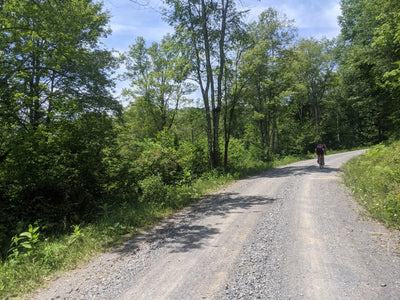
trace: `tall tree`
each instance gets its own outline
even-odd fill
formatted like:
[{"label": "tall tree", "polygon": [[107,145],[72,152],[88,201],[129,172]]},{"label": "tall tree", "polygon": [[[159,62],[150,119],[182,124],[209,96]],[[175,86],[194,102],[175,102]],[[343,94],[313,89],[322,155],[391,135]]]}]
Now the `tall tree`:
[{"label": "tall tree", "polygon": [[278,140],[278,125],[283,106],[288,96],[288,92],[294,82],[293,77],[294,73],[290,71],[294,56],[293,55],[292,43],[296,33],[292,21],[281,15],[275,10],[271,8],[261,14],[258,21],[250,24],[249,31],[252,41],[251,49],[247,51],[246,56],[243,62],[243,76],[248,77],[248,84],[246,90],[246,96],[250,105],[253,107],[254,111],[253,121],[257,123],[259,138],[259,144],[264,159],[269,159],[276,149]]},{"label": "tall tree", "polygon": [[400,136],[400,76],[400,5],[399,1],[391,0],[380,0],[371,2],[372,10],[378,13],[376,17],[378,24],[375,30],[372,47],[375,52],[375,57],[377,73],[376,80],[378,85],[382,87],[390,94],[387,103],[387,108],[389,111],[391,122],[391,134],[399,138]]},{"label": "tall tree", "polygon": [[243,115],[244,93],[245,89],[248,82],[248,78],[243,78],[241,65],[246,51],[251,47],[249,36],[243,27],[243,30],[239,30],[234,36],[230,45],[226,62],[227,66],[225,69],[224,80],[223,116],[224,146],[224,168],[227,169],[228,165],[229,144],[232,135],[241,119],[244,119],[242,115],[238,117],[239,105],[242,105],[241,112]]},{"label": "tall tree", "polygon": [[175,27],[177,34],[181,36],[181,42],[187,55],[191,60],[193,68],[193,77],[198,84],[201,92],[205,110],[207,129],[209,160],[211,168],[216,168],[219,164],[219,136],[220,118],[223,102],[223,77],[225,73],[226,63],[226,44],[230,35],[240,24],[241,14],[236,11],[233,0],[164,0],[171,10],[165,12],[169,23]]},{"label": "tall tree", "polygon": [[119,111],[121,105],[110,95],[113,84],[110,75],[114,71],[115,61],[111,53],[99,47],[100,39],[108,34],[108,15],[102,11],[102,5],[90,0],[6,0],[1,2],[0,19],[1,68],[0,79],[0,198],[1,212],[0,221],[8,228],[14,226],[16,220],[23,222],[32,222],[38,219],[47,220],[54,225],[64,217],[67,223],[74,217],[88,216],[88,211],[95,206],[101,195],[106,173],[102,162],[104,157],[102,152],[110,138],[110,115]]},{"label": "tall tree", "polygon": [[300,40],[296,48],[296,61],[295,66],[297,74],[296,87],[294,90],[294,94],[291,98],[291,106],[295,106],[295,113],[294,118],[299,121],[299,131],[297,134],[303,135],[306,131],[311,140],[301,142],[310,143],[314,143],[323,137],[326,127],[325,117],[323,109],[328,99],[328,95],[335,87],[336,78],[334,70],[335,66],[335,61],[333,55],[334,42],[326,40],[319,41],[312,38]]},{"label": "tall tree", "polygon": [[378,63],[383,62],[382,58],[373,47],[374,37],[380,22],[378,17],[382,8],[375,5],[376,1],[370,0],[341,0],[342,12],[342,16],[338,19],[341,26],[341,48],[340,71],[343,77],[344,90],[347,101],[347,111],[353,112],[353,126],[355,140],[359,143],[375,143],[387,139],[391,132],[393,127],[392,111],[393,105],[391,98],[390,91],[381,84],[381,80],[383,75],[382,68]]},{"label": "tall tree", "polygon": [[79,113],[93,111],[97,112],[118,109],[119,104],[111,98],[110,89],[113,85],[109,78],[110,73],[114,60],[110,52],[99,49],[98,44],[100,38],[108,33],[106,25],[108,21],[108,16],[101,12],[101,6],[88,0],[75,0],[66,2],[58,0],[43,1],[21,0],[4,2],[0,16],[2,26],[0,30],[3,51],[1,51],[2,71],[0,82],[1,110],[14,126],[25,129],[29,127],[35,128],[40,125],[49,126],[52,122],[67,119],[76,118]]},{"label": "tall tree", "polygon": [[149,47],[146,46],[145,40],[141,37],[138,38],[135,44],[131,46],[129,52],[125,54],[126,69],[125,78],[130,81],[131,88],[124,90],[124,94],[133,100],[130,114],[134,114],[137,124],[135,131],[139,138],[154,137],[161,131],[170,129],[174,121],[179,105],[185,101],[185,96],[193,91],[193,86],[186,81],[189,70],[189,64],[187,59],[183,56],[179,54],[172,37],[166,36],[160,44],[154,43]]}]

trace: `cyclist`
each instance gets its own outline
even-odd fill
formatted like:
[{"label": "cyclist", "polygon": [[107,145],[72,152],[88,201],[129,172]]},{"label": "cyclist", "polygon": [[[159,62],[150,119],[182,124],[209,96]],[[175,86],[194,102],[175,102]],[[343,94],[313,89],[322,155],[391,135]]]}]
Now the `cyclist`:
[{"label": "cyclist", "polygon": [[320,143],[319,142],[315,149],[315,153],[318,155],[317,162],[322,165],[324,165],[324,154],[326,153],[327,149],[325,145],[326,144]]}]

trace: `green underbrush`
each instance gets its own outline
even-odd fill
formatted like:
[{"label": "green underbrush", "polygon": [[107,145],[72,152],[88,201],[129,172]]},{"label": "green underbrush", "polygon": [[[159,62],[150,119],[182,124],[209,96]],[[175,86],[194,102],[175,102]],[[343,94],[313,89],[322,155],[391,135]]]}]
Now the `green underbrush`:
[{"label": "green underbrush", "polygon": [[345,183],[350,187],[355,196],[366,209],[372,217],[387,225],[388,227],[400,229],[400,141],[388,145],[381,144],[373,147],[363,155],[350,160],[344,167],[345,171],[344,176]]}]

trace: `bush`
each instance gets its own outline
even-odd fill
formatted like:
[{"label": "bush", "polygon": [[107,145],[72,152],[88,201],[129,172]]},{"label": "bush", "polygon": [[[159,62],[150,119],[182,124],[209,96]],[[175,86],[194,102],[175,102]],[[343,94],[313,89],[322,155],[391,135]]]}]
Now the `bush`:
[{"label": "bush", "polygon": [[182,162],[182,163],[186,170],[190,172],[194,177],[198,177],[203,173],[208,171],[209,167],[207,147],[207,140],[200,140],[195,143],[183,142],[180,145],[177,151],[177,154]]},{"label": "bush", "polygon": [[148,142],[147,149],[142,152],[140,156],[135,163],[135,172],[137,177],[139,181],[143,180],[148,177],[155,176],[160,176],[163,183],[168,184],[172,184],[181,179],[183,175],[183,168],[182,164],[177,155],[175,150],[170,148],[164,148],[159,144],[151,142]]},{"label": "bush", "polygon": [[142,202],[146,202],[151,204],[155,204],[164,205],[166,202],[167,190],[160,175],[152,175],[138,182],[142,192],[140,199]]},{"label": "bush", "polygon": [[[6,230],[6,234],[0,233],[0,238],[9,240],[13,235],[19,233],[15,228],[16,222],[21,222],[27,225],[38,221],[43,231],[53,234],[62,232],[67,229],[69,225],[84,221],[92,221],[95,216],[94,212],[105,194],[104,186],[108,179],[103,150],[110,141],[111,119],[105,115],[88,113],[73,121],[65,121],[57,123],[53,127],[39,126],[35,128],[31,128],[18,136],[18,142],[4,161],[0,166],[0,208],[3,213],[0,214],[0,230]],[[1,217],[4,212],[7,216],[6,218]]]}]

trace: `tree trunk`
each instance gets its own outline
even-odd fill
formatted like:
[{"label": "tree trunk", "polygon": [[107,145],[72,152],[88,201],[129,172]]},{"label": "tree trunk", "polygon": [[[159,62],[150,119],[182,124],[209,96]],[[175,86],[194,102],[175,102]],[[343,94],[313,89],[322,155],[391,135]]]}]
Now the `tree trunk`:
[{"label": "tree trunk", "polygon": [[[206,89],[204,90],[203,97],[206,113],[207,130],[208,144],[208,148],[210,164],[210,168],[213,169],[217,166],[215,159],[216,154],[214,153],[215,145],[215,132],[218,128],[215,123],[215,99],[214,88],[213,73],[211,63],[211,57],[210,52],[211,50],[207,25],[208,16],[207,13],[207,8],[204,0],[201,1],[202,13],[202,32],[204,45],[206,64]],[[211,108],[210,105],[210,97],[211,99]]]}]

